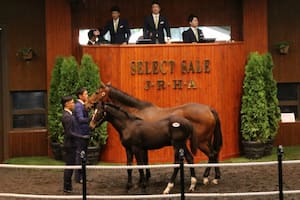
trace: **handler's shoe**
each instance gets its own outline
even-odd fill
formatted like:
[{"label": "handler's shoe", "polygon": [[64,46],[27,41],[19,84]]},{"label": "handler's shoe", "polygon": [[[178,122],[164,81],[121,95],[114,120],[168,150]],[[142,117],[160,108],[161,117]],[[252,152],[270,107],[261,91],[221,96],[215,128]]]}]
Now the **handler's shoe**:
[{"label": "handler's shoe", "polygon": [[80,180],[76,180],[76,183],[82,184],[83,182],[83,180],[81,178]]},{"label": "handler's shoe", "polygon": [[66,188],[64,188],[64,193],[71,193],[72,191],[72,189]]}]

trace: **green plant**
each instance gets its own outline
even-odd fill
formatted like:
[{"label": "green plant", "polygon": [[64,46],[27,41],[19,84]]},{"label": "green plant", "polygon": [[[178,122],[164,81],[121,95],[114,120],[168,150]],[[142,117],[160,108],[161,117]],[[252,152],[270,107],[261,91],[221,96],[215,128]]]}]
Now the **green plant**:
[{"label": "green plant", "polygon": [[[94,93],[99,86],[101,81],[99,73],[99,69],[97,65],[94,62],[91,56],[87,54],[86,54],[82,56],[81,64],[79,70],[79,87],[86,87],[89,93]],[[105,144],[108,136],[107,133],[107,123],[103,123],[100,127],[97,128],[92,131],[89,146],[101,146]]]},{"label": "green plant", "polygon": [[276,49],[281,49],[286,47],[290,45],[290,42],[288,41],[282,41],[275,44],[275,46]]},{"label": "green plant", "polygon": [[60,83],[58,87],[58,93],[59,97],[61,97],[67,95],[73,95],[75,98],[75,94],[78,87],[79,76],[78,73],[78,66],[77,62],[73,56],[65,58],[64,59],[62,63],[60,74]]},{"label": "green plant", "polygon": [[267,114],[269,125],[270,132],[268,133],[270,134],[268,139],[274,139],[277,133],[279,127],[280,117],[280,113],[279,102],[277,96],[277,83],[274,78],[273,76],[273,72],[272,72],[274,65],[272,59],[272,57],[270,53],[268,53],[263,56],[264,57],[265,67],[265,72],[264,76],[265,80],[265,88],[267,104],[268,105]]},{"label": "green plant", "polygon": [[60,124],[62,106],[60,104],[61,96],[60,98],[58,90],[59,92],[60,79],[60,75],[62,64],[64,60],[65,59],[61,57],[57,57],[55,63],[51,76],[49,95],[48,104],[48,120],[49,132],[49,136],[52,142],[56,142],[61,143],[63,142],[63,128],[61,122]]},{"label": "green plant", "polygon": [[26,47],[22,48],[21,48],[17,51],[16,56],[17,56],[25,60],[31,60],[35,54],[32,48]]},{"label": "green plant", "polygon": [[[76,91],[79,87],[86,87],[89,92],[93,94],[100,85],[100,81],[99,68],[94,62],[90,55],[85,54],[82,58],[80,68],[78,65],[74,57],[57,57],[52,73],[50,85],[49,97],[48,104],[49,102],[48,112],[49,136],[52,142],[57,142],[61,144],[63,143],[63,128],[61,122],[62,112],[61,97],[67,95],[74,95]],[[100,146],[106,144],[107,136],[107,123],[104,124],[92,131],[90,141],[90,146]]]},{"label": "green plant", "polygon": [[264,74],[265,73],[264,58],[256,52],[255,53],[251,53],[248,59],[247,64],[245,68],[245,76],[243,84],[243,92],[241,110],[241,130],[242,140],[247,141],[252,141],[265,142],[268,138],[270,134],[268,119],[268,107],[266,97]]},{"label": "green plant", "polygon": [[62,112],[61,97],[67,95],[74,95],[77,87],[79,78],[78,75],[78,65],[74,57],[62,58],[64,57],[57,57],[52,73],[50,85],[49,97],[48,104],[49,102],[48,113],[49,136],[52,142],[57,142],[61,144],[63,143],[63,128],[61,122]]}]

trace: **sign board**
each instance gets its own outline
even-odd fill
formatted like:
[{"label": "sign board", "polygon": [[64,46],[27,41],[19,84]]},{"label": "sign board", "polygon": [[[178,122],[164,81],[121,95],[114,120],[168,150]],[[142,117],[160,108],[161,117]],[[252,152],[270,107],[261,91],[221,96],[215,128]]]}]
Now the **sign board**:
[{"label": "sign board", "polygon": [[281,113],[281,122],[285,123],[294,122],[295,122],[295,114],[293,113]]}]

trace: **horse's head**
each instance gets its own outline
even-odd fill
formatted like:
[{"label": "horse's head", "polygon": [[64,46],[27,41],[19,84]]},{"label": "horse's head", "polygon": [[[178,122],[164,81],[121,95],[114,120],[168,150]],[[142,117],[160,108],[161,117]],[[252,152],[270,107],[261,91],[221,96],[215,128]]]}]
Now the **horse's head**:
[{"label": "horse's head", "polygon": [[106,121],[107,113],[105,109],[105,104],[101,102],[98,102],[96,106],[91,120],[89,124],[89,125],[91,129],[95,129],[96,127],[100,125],[105,121]]},{"label": "horse's head", "polygon": [[109,96],[110,88],[108,86],[101,82],[101,84],[99,88],[88,98],[88,100],[85,105],[86,108],[89,109],[95,108],[97,103],[100,102],[108,102],[110,101]]}]

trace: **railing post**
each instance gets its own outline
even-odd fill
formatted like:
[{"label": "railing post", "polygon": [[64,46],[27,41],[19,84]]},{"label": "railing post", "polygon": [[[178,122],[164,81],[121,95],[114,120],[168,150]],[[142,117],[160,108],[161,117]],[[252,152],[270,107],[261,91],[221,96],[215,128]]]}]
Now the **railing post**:
[{"label": "railing post", "polygon": [[279,145],[278,148],[277,152],[278,162],[278,177],[279,193],[279,200],[283,200],[284,199],[283,192],[283,184],[282,165],[282,161],[283,153],[284,153],[282,145]]},{"label": "railing post", "polygon": [[184,149],[180,148],[182,149],[179,149],[180,165],[180,177],[181,193],[181,200],[185,200],[185,196],[184,187],[185,187],[184,180],[184,152],[185,154]]},{"label": "railing post", "polygon": [[85,151],[81,151],[80,156],[81,156],[82,170],[82,197],[83,195],[82,199],[85,200],[87,199],[86,194],[87,196],[86,185],[86,156]]}]

